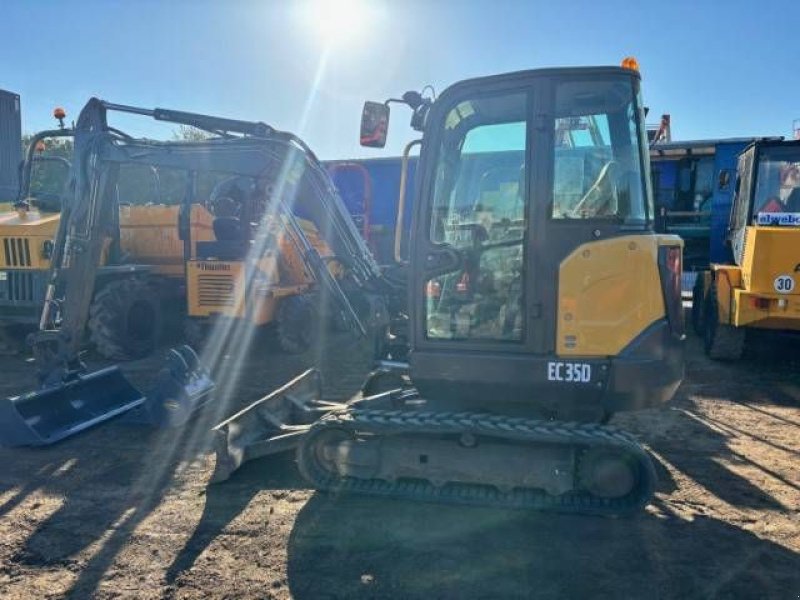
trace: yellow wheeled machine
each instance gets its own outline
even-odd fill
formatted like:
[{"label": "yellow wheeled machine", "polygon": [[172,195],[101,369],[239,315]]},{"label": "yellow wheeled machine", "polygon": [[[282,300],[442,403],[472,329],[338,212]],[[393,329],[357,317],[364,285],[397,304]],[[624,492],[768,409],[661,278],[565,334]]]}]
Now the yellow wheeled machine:
[{"label": "yellow wheeled machine", "polygon": [[[45,140],[51,137],[63,137],[72,134],[67,130],[54,130],[39,133],[32,138],[22,170],[17,202],[8,211],[0,213],[0,351],[14,353],[23,348],[25,336],[38,322],[43,300],[53,243],[59,225],[60,195],[71,165],[66,158],[44,152]],[[32,190],[31,177],[35,177],[36,181]]]},{"label": "yellow wheeled machine", "polygon": [[740,155],[728,236],[734,258],[734,264],[714,264],[698,277],[693,293],[692,321],[696,331],[703,336],[705,351],[713,359],[738,360],[745,350],[748,331],[759,330],[789,333],[800,332],[800,210],[800,141],[759,140],[747,147]]},{"label": "yellow wheeled machine", "polygon": [[[654,233],[647,146],[639,74],[632,59],[623,68],[607,67],[534,70],[469,80],[450,87],[434,100],[411,91],[398,100],[413,109],[412,126],[422,133],[407,268],[409,362],[405,364],[383,362],[354,400],[334,406],[319,399],[319,374],[312,369],[218,425],[216,481],[226,479],[245,460],[295,447],[300,473],[317,489],[428,501],[615,515],[639,510],[651,499],[657,476],[648,453],[631,435],[603,423],[616,411],[657,407],[670,400],[683,376],[681,281],[682,243],[678,237]],[[388,103],[366,103],[362,119],[362,145],[384,146],[389,117]]]},{"label": "yellow wheeled machine", "polygon": [[[280,348],[289,353],[304,352],[314,345],[323,322],[321,318],[335,315],[326,315],[321,306],[320,290],[316,276],[304,259],[306,242],[326,264],[329,274],[335,278],[342,277],[344,270],[313,221],[277,212],[264,212],[274,205],[274,184],[263,188],[247,178],[231,177],[220,182],[214,189],[209,200],[209,207],[213,215],[212,226],[215,236],[214,240],[198,242],[196,258],[187,261],[187,286],[188,317],[185,331],[188,341],[201,348],[214,324],[220,319],[247,323],[256,328],[274,323]],[[302,241],[297,234],[298,230],[302,232]]]}]

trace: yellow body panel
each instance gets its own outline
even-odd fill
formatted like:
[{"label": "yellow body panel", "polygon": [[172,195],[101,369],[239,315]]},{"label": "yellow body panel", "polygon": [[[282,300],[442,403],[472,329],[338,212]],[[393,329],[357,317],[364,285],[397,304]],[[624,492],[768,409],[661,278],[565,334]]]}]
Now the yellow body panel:
[{"label": "yellow body panel", "polygon": [[664,245],[683,245],[678,236],[632,235],[582,244],[561,262],[559,274],[557,340],[557,354],[561,356],[615,356],[655,321],[665,317],[665,307],[658,267],[658,248]]},{"label": "yellow body panel", "polygon": [[[179,238],[178,223],[179,206],[154,205],[120,206],[120,244],[122,252],[128,255],[131,262],[154,266],[154,272],[167,276],[182,277],[184,272],[183,263],[183,241]],[[41,213],[35,209],[27,211],[16,211],[0,214],[0,267],[36,270],[47,270],[50,265],[49,259],[45,258],[42,251],[45,243],[54,239],[60,218],[60,213]],[[205,208],[199,205],[193,205],[190,216],[191,238],[193,242],[213,240],[212,224],[213,218]]]},{"label": "yellow body panel", "polygon": [[733,306],[734,290],[742,288],[742,269],[735,265],[715,265],[711,266],[716,284],[718,303],[718,310],[719,322],[727,323],[732,322],[731,310]]},{"label": "yellow body panel", "polygon": [[[187,266],[187,296],[188,315],[192,317],[223,316],[233,318],[245,318],[257,326],[273,322],[280,298],[305,293],[314,283],[314,279],[308,271],[300,253],[280,221],[267,219],[262,225],[265,233],[272,233],[275,246],[265,249],[263,255],[256,260],[249,257],[242,261],[204,260],[190,260]],[[333,253],[312,222],[298,218],[299,224],[311,244],[322,257],[332,257]],[[327,266],[336,277],[342,268],[337,262],[331,261]],[[250,273],[250,281],[246,281],[245,262],[252,262],[253,268]]]},{"label": "yellow body panel", "polygon": [[[130,255],[132,262],[154,266],[154,272],[165,276],[180,277],[184,276],[184,243],[180,238],[178,228],[179,206],[156,205],[120,206],[120,244],[122,252]],[[212,222],[213,218],[205,207],[198,205],[192,205],[190,217],[190,233],[192,242],[213,240]],[[192,248],[192,255],[196,254]]]},{"label": "yellow body panel", "polygon": [[280,285],[277,259],[273,256],[265,256],[258,261],[254,270],[250,274],[251,281],[246,281],[245,263],[241,261],[202,260],[191,260],[187,265],[187,273],[188,315],[194,317],[224,316],[231,318],[245,318],[257,325],[263,325],[272,321],[280,298],[287,295],[301,293],[307,289],[307,285],[293,286],[289,288]]},{"label": "yellow body panel", "polygon": [[240,318],[245,315],[245,288],[244,263],[240,261],[202,261],[190,260],[187,265],[187,296],[189,316],[204,316],[221,315]]},{"label": "yellow body panel", "polygon": [[[745,251],[741,267],[734,265],[712,265],[717,297],[719,322],[741,327],[745,326],[767,329],[800,330],[800,228],[751,226],[746,229]],[[779,293],[775,286],[777,277],[790,277],[794,282],[794,289],[789,293]]]},{"label": "yellow body panel", "polygon": [[800,228],[790,227],[763,227],[751,226],[746,228],[744,260],[742,262],[742,285],[746,291],[771,294],[775,292],[774,281],[779,276],[788,275],[797,280],[793,294],[800,294]]},{"label": "yellow body panel", "polygon": [[13,211],[0,214],[0,268],[9,268],[27,270],[45,270],[49,268],[50,262],[44,255],[44,247],[46,242],[51,241],[55,237],[60,215],[56,213],[41,213],[35,209],[28,211]]},{"label": "yellow body panel", "polygon": [[735,309],[731,323],[737,326],[754,326],[758,328],[800,330],[800,295],[792,295],[753,293],[740,289],[734,290],[733,304]]}]

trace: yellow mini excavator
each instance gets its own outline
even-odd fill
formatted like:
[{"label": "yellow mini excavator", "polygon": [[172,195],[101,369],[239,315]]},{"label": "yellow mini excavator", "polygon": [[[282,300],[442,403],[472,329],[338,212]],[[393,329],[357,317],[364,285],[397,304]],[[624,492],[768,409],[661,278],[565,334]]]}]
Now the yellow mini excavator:
[{"label": "yellow mini excavator", "polygon": [[422,133],[407,268],[409,363],[384,362],[353,401],[334,405],[319,398],[319,374],[312,369],[217,425],[217,481],[224,480],[245,460],[294,448],[301,473],[315,489],[430,501],[619,515],[639,509],[651,499],[657,477],[649,455],[632,436],[604,422],[616,411],[657,407],[671,398],[683,377],[681,281],[682,241],[675,236],[654,234],[647,143],[637,64],[628,58],[622,67],[564,68],[527,71],[462,81],[434,100],[412,91],[385,103],[366,103],[362,117],[361,144],[382,147],[386,141],[390,102],[406,103],[412,110],[411,126]]}]

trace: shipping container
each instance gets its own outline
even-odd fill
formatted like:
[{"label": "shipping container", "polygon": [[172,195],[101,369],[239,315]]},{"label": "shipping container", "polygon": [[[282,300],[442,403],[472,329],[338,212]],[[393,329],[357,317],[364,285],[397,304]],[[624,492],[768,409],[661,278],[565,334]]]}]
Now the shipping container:
[{"label": "shipping container", "polygon": [[0,90],[0,203],[11,202],[15,200],[18,192],[18,180],[19,166],[22,159],[21,136],[21,112],[19,95],[8,91]]}]

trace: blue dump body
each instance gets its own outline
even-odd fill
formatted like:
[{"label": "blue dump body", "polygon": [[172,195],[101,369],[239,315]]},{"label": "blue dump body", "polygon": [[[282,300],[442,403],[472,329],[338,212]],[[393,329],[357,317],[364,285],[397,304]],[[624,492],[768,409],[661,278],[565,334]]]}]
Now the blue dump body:
[{"label": "blue dump body", "polygon": [[726,262],[731,259],[730,250],[725,242],[736,179],[736,169],[738,156],[743,149],[752,142],[753,138],[726,139],[674,142],[656,145],[651,150],[651,161],[656,209],[658,230],[679,235],[685,239],[684,266],[686,271],[704,270],[710,262]]},{"label": "blue dump body", "polygon": [[[400,157],[326,161],[325,164],[348,210],[363,234],[363,215],[367,214],[368,228],[367,237],[370,247],[380,264],[388,264],[393,262],[394,231],[397,220],[397,211],[402,161]],[[412,157],[409,162],[409,167],[404,218],[404,231],[408,232],[410,224],[417,159]],[[369,183],[365,184],[363,171],[351,167],[355,164],[364,168],[369,178]],[[365,193],[365,187],[371,187],[370,199]],[[365,210],[365,203],[369,205]]]}]

